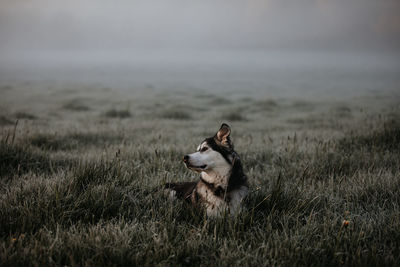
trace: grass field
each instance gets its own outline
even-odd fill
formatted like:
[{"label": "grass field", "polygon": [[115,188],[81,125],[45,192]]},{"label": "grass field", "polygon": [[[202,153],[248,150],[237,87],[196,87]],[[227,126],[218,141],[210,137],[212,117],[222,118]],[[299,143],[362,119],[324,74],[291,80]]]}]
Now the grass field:
[{"label": "grass field", "polygon": [[[253,94],[235,92],[227,94],[199,90],[166,91],[150,87],[132,91],[93,85],[37,83],[1,84],[0,150],[0,261],[3,266],[28,265],[44,266],[61,265],[79,266],[186,265],[223,266],[236,265],[269,266],[273,265],[294,266],[394,266],[400,264],[400,103],[398,98],[387,95],[332,99],[273,97],[261,93]],[[181,161],[184,154],[194,151],[199,142],[215,133],[223,121],[229,123],[232,129],[232,137],[249,179],[251,192],[244,204],[244,212],[235,218],[207,219],[202,211],[193,209],[178,201],[172,202],[161,194],[152,194],[152,189],[166,182],[198,179],[197,175],[185,169]]]}]

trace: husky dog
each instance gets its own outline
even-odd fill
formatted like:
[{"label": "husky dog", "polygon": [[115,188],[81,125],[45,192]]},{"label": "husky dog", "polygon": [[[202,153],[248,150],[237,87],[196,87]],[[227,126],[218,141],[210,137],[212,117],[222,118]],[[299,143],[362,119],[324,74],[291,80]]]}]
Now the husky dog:
[{"label": "husky dog", "polygon": [[196,152],[183,156],[183,161],[187,168],[200,173],[200,180],[196,182],[167,183],[164,188],[169,191],[172,197],[183,199],[191,204],[205,208],[207,215],[213,217],[218,217],[225,213],[233,215],[240,211],[241,202],[248,192],[247,178],[243,171],[242,165],[238,154],[234,151],[233,144],[230,138],[231,129],[227,124],[223,123],[218,131],[213,137],[207,138],[199,145]]}]

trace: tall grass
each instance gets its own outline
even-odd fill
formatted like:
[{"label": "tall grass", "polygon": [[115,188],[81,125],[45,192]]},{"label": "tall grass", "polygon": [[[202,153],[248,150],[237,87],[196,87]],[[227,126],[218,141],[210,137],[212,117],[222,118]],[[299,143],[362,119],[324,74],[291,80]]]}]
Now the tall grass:
[{"label": "tall grass", "polygon": [[[235,218],[208,219],[202,211],[179,201],[170,201],[163,193],[152,190],[166,181],[184,181],[196,176],[183,168],[179,158],[193,145],[201,140],[191,134],[190,123],[183,120],[167,120],[171,143],[158,131],[130,132],[124,130],[96,132],[80,131],[59,134],[16,133],[16,138],[3,138],[0,145],[0,263],[5,266],[32,265],[87,265],[92,266],[109,265],[221,265],[341,266],[396,266],[400,261],[400,117],[374,120],[367,125],[361,119],[340,136],[309,138],[303,135],[291,133],[287,136],[270,137],[269,145],[263,143],[265,131],[247,121],[246,135],[237,130],[235,140],[251,185],[251,192],[244,202],[244,211]],[[243,144],[249,133],[254,140],[251,145]],[[181,131],[177,135],[173,130],[179,122]],[[173,115],[173,119],[181,119],[180,115]]]}]

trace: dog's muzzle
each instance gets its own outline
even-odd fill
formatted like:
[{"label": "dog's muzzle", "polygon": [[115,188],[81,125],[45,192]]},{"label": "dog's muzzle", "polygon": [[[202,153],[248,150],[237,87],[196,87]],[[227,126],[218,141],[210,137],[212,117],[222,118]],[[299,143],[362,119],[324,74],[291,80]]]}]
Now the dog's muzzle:
[{"label": "dog's muzzle", "polygon": [[183,158],[183,162],[184,162],[187,168],[195,170],[204,170],[207,166],[208,165],[195,166],[190,163],[190,157],[189,155],[185,155]]}]

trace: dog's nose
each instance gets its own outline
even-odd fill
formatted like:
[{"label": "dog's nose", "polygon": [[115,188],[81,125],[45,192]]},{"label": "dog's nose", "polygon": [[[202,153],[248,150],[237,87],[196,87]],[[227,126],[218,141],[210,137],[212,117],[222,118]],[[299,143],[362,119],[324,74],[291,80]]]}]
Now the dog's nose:
[{"label": "dog's nose", "polygon": [[189,160],[189,156],[187,155],[186,154],[183,158],[183,162],[187,163]]}]

